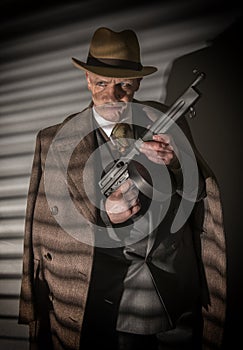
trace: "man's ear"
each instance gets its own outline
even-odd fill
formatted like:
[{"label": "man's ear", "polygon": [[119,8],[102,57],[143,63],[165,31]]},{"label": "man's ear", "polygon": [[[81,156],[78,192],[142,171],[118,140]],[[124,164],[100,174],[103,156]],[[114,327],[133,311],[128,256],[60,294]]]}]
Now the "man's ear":
[{"label": "man's ear", "polygon": [[91,90],[90,86],[91,84],[90,80],[90,76],[88,72],[86,72],[85,75],[87,82],[87,86],[89,90]]}]

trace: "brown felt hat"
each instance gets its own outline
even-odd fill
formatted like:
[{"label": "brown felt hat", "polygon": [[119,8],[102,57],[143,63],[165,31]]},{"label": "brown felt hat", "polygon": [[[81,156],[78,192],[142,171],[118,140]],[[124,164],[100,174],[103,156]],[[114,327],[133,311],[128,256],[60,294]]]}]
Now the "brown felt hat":
[{"label": "brown felt hat", "polygon": [[110,29],[103,27],[96,30],[92,38],[86,63],[82,62],[76,58],[72,58],[73,63],[77,68],[97,74],[105,77],[122,78],[140,78],[158,71],[156,67],[142,65],[140,59],[140,46],[136,35],[133,30],[124,30],[120,32],[115,32]]}]

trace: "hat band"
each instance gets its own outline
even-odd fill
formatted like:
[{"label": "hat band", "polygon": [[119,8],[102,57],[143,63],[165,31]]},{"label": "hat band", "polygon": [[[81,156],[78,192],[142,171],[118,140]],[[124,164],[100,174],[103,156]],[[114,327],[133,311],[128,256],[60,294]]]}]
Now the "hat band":
[{"label": "hat band", "polygon": [[115,68],[124,69],[128,69],[137,71],[141,71],[143,67],[140,62],[135,62],[126,60],[116,59],[112,59],[100,58],[98,59],[92,56],[88,56],[87,61],[87,65],[95,66],[100,67]]}]

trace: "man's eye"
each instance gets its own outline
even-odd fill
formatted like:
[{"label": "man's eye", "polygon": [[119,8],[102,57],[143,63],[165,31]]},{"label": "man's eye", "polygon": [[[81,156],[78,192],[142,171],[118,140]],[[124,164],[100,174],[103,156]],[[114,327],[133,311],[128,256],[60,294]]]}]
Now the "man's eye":
[{"label": "man's eye", "polygon": [[96,85],[101,87],[105,87],[106,85],[106,83],[102,81],[98,82],[97,81]]},{"label": "man's eye", "polygon": [[131,84],[127,82],[121,82],[120,85],[122,88],[127,88],[131,87]]}]

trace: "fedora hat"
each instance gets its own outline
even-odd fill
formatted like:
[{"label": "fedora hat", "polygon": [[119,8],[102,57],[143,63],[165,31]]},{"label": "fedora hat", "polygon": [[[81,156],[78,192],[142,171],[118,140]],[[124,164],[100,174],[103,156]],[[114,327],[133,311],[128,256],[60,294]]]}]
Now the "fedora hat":
[{"label": "fedora hat", "polygon": [[77,68],[97,74],[105,77],[122,78],[139,78],[154,73],[158,69],[155,67],[142,65],[140,59],[140,46],[136,35],[133,30],[124,30],[120,32],[116,32],[104,27],[101,27],[96,30],[91,40],[89,52],[86,63],[74,58],[71,59]]}]

